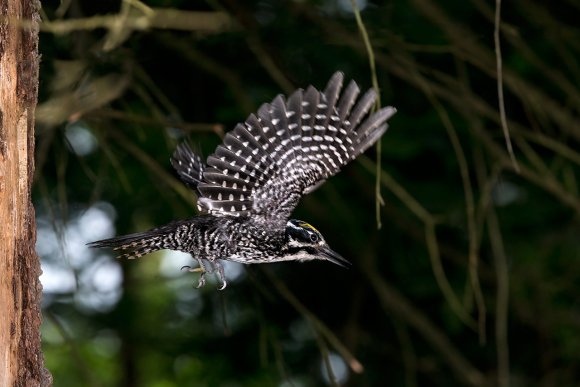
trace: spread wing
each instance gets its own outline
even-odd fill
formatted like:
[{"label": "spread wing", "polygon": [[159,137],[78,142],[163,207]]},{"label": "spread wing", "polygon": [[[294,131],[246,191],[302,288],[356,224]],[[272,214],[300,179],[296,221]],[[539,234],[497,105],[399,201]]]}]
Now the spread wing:
[{"label": "spread wing", "polygon": [[342,94],[343,74],[338,72],[333,75],[324,91],[319,91],[311,86],[305,91],[297,90],[286,100],[280,95],[269,104],[265,104],[254,114],[226,135],[223,142],[207,160],[207,166],[203,171],[203,180],[196,185],[200,195],[198,202],[200,211],[220,216],[250,216],[260,221],[285,223],[302,195],[312,191],[371,146],[384,134],[388,126],[386,122],[396,111],[393,107],[387,107],[367,116],[376,98],[376,93],[371,89],[357,100],[360,90],[355,82],[351,81]]}]

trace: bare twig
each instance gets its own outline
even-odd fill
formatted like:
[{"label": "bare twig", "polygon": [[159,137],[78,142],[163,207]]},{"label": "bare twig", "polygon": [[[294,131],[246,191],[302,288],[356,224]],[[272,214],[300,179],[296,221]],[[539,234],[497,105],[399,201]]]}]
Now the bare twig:
[{"label": "bare twig", "polygon": [[180,122],[172,120],[162,120],[118,110],[108,109],[98,109],[87,114],[83,117],[95,119],[103,118],[117,120],[146,125],[153,125],[161,127],[171,127],[180,129],[187,132],[213,132],[220,136],[223,136],[224,129],[222,124],[216,123],[196,123]]},{"label": "bare twig", "polygon": [[[424,223],[425,239],[428,253],[431,263],[434,275],[441,291],[452,309],[465,324],[473,329],[476,329],[476,324],[459,301],[445,274],[441,260],[436,233],[436,222],[434,217],[425,209],[401,186],[386,172],[386,171],[382,171],[381,181],[385,188],[389,189],[396,196]],[[369,159],[363,156],[358,158],[363,166],[371,172],[375,171]]]},{"label": "bare twig", "polygon": [[250,49],[254,54],[262,66],[276,83],[284,92],[287,96],[294,91],[295,87],[288,79],[276,64],[268,50],[264,49],[262,42],[259,39],[258,35],[250,32],[246,40]]},{"label": "bare twig", "polygon": [[416,73],[417,82],[429,100],[436,110],[449,137],[455,153],[458,164],[464,191],[468,234],[469,246],[469,276],[474,293],[476,302],[478,309],[478,331],[481,344],[485,343],[486,339],[485,319],[486,311],[484,299],[479,281],[478,270],[479,259],[478,250],[478,231],[476,227],[475,216],[474,194],[470,180],[468,164],[462,147],[452,122],[444,107],[435,96],[428,83],[420,74]]},{"label": "bare twig", "polygon": [[[369,38],[368,33],[361,16],[357,5],[356,0],[351,0],[351,5],[354,13],[358,28],[361,34],[368,58],[372,81],[373,87],[378,95],[375,104],[375,109],[379,109],[381,105],[380,93],[376,71],[375,55]],[[375,212],[377,225],[377,229],[382,229],[381,214],[381,206],[385,204],[381,194],[381,166],[382,144],[379,139],[376,146],[376,158],[377,156],[375,176],[376,177],[375,188]]]},{"label": "bare twig", "polygon": [[338,387],[338,383],[332,367],[332,364],[330,360],[330,353],[328,347],[318,331],[315,330],[314,333],[323,361],[326,370],[330,385],[334,387]]},{"label": "bare twig", "polygon": [[112,131],[108,134],[112,137],[117,139],[117,143],[131,154],[164,182],[183,198],[186,202],[190,203],[194,201],[192,192],[184,185],[174,177],[169,174],[166,170],[159,166],[157,162],[147,154],[140,149],[122,133],[118,131]]},{"label": "bare twig", "polygon": [[[510,385],[508,329],[509,289],[509,276],[508,265],[499,223],[495,210],[493,206],[489,206],[486,211],[487,217],[487,223],[491,248],[493,253],[496,272],[496,289],[497,287],[495,322],[495,333],[498,369],[497,374],[498,382],[498,386],[503,387],[507,387]],[[487,185],[485,174],[485,164],[481,157],[476,157],[477,168],[476,169],[479,183],[483,186]],[[488,178],[492,184],[497,182],[497,176],[493,175]]]},{"label": "bare twig", "polygon": [[157,37],[166,45],[174,50],[199,68],[223,81],[230,89],[237,102],[245,113],[252,113],[255,109],[255,104],[248,96],[246,91],[243,86],[238,74],[230,67],[222,64],[209,56],[191,46],[184,41],[174,39],[170,37],[159,34]]},{"label": "bare twig", "polygon": [[[539,55],[518,31],[515,27],[506,25],[505,21],[501,21],[500,30],[503,37],[522,54],[529,63],[537,67],[540,72],[566,93],[567,96],[570,100],[571,104],[575,105],[576,109],[580,109],[580,94],[576,85],[580,78],[578,70],[575,65],[570,66],[571,72],[575,73],[577,82],[571,81],[569,76],[565,75],[562,67],[558,66],[554,66],[546,63],[546,56]],[[495,13],[485,0],[470,0],[481,12],[490,21],[495,24]],[[536,8],[541,11],[540,3],[536,4],[532,4],[526,3],[526,9]],[[544,10],[540,12],[546,17],[550,17],[550,12]]]},{"label": "bare twig", "polygon": [[[98,15],[85,18],[51,21],[45,21],[40,24],[40,31],[44,32],[62,35],[78,31],[84,31],[98,29],[114,29],[121,21],[125,30],[167,29],[190,31],[199,31],[207,33],[218,33],[233,30],[233,24],[229,15],[221,12],[213,12],[191,11],[157,8],[150,8],[151,12],[132,12],[126,15],[117,14],[111,15]],[[29,22],[23,21],[16,21],[25,28],[29,27]]]},{"label": "bare twig", "polygon": [[363,366],[325,324],[322,323],[316,316],[305,307],[283,283],[274,277],[268,270],[264,270],[264,271],[281,296],[293,306],[299,313],[303,315],[322,336],[343,358],[354,373],[362,373],[364,369]]},{"label": "bare twig", "polygon": [[379,299],[385,313],[389,315],[396,313],[398,317],[421,333],[427,342],[446,359],[451,369],[455,372],[458,377],[470,386],[481,386],[485,385],[485,376],[468,361],[453,345],[444,334],[425,317],[419,310],[415,308],[398,292],[392,287],[380,276],[380,272],[370,260],[367,256],[362,266],[365,275],[369,280]]},{"label": "bare twig", "polygon": [[494,38],[496,58],[497,74],[497,86],[499,105],[501,122],[507,149],[514,167],[515,171],[519,173],[519,166],[515,157],[513,150],[506,117],[503,87],[503,76],[502,65],[501,48],[499,32],[500,28],[501,0],[496,0],[495,24],[494,33]]},{"label": "bare twig", "polygon": [[416,374],[417,372],[417,356],[414,350],[408,331],[407,326],[397,319],[393,319],[393,324],[395,328],[395,332],[399,340],[403,357],[403,361],[405,369],[405,381],[407,387],[413,387],[417,386]]},{"label": "bare twig", "polygon": [[[508,265],[499,223],[495,210],[493,206],[487,207],[487,223],[491,248],[493,253],[497,279],[496,286],[497,290],[495,316],[495,331],[498,371],[497,370],[498,386],[503,387],[509,387],[510,383],[509,347],[508,336],[509,285],[509,276]],[[477,168],[480,185],[486,185],[485,180],[485,173],[484,162],[480,158],[475,160],[478,164]],[[496,176],[491,176],[494,181]]]},{"label": "bare twig", "polygon": [[[497,59],[492,51],[483,46],[478,37],[459,23],[451,18],[439,7],[437,3],[425,0],[412,0],[418,10],[436,25],[440,27],[446,34],[455,48],[454,52],[458,58],[466,61],[492,77],[497,77]],[[569,135],[576,140],[580,139],[580,133],[577,129],[577,117],[559,101],[533,83],[521,78],[517,73],[502,69],[503,82],[521,102],[524,106],[529,105],[532,111],[536,112],[543,117],[548,118],[564,133]],[[570,41],[579,41],[568,34]],[[497,109],[493,109],[493,113],[497,115]],[[514,166],[510,157],[510,163]]]}]

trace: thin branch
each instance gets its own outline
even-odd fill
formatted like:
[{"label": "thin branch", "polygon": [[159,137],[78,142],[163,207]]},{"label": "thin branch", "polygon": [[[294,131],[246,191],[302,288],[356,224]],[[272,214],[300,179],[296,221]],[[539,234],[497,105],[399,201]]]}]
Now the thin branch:
[{"label": "thin branch", "polygon": [[430,261],[435,278],[440,289],[451,308],[466,325],[475,330],[477,326],[474,320],[473,320],[459,300],[447,278],[441,260],[435,227],[435,223],[425,223],[425,238],[428,250]]},{"label": "thin branch", "polygon": [[465,198],[465,202],[468,234],[469,246],[469,276],[474,292],[475,298],[478,308],[478,330],[481,344],[484,344],[486,340],[485,320],[486,310],[478,275],[478,266],[479,262],[478,249],[478,234],[475,221],[475,215],[474,194],[470,179],[468,164],[462,147],[452,122],[443,106],[435,96],[425,79],[418,73],[416,73],[417,82],[429,100],[436,110],[449,137],[455,153],[462,181]]},{"label": "thin branch", "polygon": [[[181,10],[156,8],[149,8],[151,12],[131,12],[127,15],[116,14],[112,15],[97,15],[85,18],[53,21],[45,21],[40,24],[40,31],[60,35],[68,34],[78,31],[85,31],[97,29],[103,29],[114,30],[122,21],[125,31],[155,29],[167,29],[189,31],[200,31],[206,33],[219,33],[233,30],[234,26],[229,15],[224,13],[218,12],[187,11]],[[24,28],[29,28],[31,23],[27,21],[13,20]]]},{"label": "thin branch", "polygon": [[397,319],[393,319],[393,323],[397,337],[399,340],[401,346],[401,350],[403,354],[403,360],[405,371],[405,383],[407,387],[417,387],[417,380],[416,376],[417,372],[417,357],[406,325]]},{"label": "thin branch", "polygon": [[174,50],[197,67],[223,81],[230,89],[237,102],[245,113],[250,113],[256,110],[254,101],[249,97],[238,75],[231,66],[222,64],[211,57],[196,49],[185,41],[175,39],[171,36],[159,34],[155,36],[164,44]]},{"label": "thin branch", "polygon": [[369,280],[381,304],[385,313],[390,316],[394,313],[405,322],[416,329],[435,350],[439,352],[459,378],[471,386],[486,386],[484,374],[472,365],[438,328],[422,313],[406,300],[396,289],[392,287],[381,277],[380,272],[367,254],[362,258],[365,258],[362,265],[362,269],[365,275]]},{"label": "thin branch", "polygon": [[271,55],[263,46],[257,34],[253,33],[248,33],[247,40],[248,46],[262,66],[276,83],[284,92],[286,95],[290,95],[295,89],[294,85],[288,80],[284,74],[276,64]]},{"label": "thin branch", "polygon": [[[414,197],[389,174],[385,171],[381,171],[381,178],[382,184],[396,196],[400,201],[404,203],[411,212],[418,218],[425,223],[435,223],[435,219],[433,215],[426,210]],[[369,158],[363,155],[357,158],[363,166],[371,173],[375,173],[372,162]]]},{"label": "thin branch", "polygon": [[184,185],[174,177],[172,176],[164,169],[152,158],[135,145],[125,135],[118,131],[112,131],[108,134],[117,140],[117,144],[121,146],[150,170],[162,181],[170,187],[187,202],[190,203],[194,201],[192,192]]},{"label": "thin branch", "polygon": [[[160,104],[164,111],[171,117],[179,117],[179,109],[175,105],[156,84],[149,74],[144,70],[142,66],[138,65],[133,65],[132,70],[136,80],[143,84],[150,94],[155,97]],[[156,112],[162,109],[156,109]],[[159,114],[154,114],[157,116]]]},{"label": "thin branch", "polygon": [[151,117],[148,117],[123,111],[103,108],[103,109],[94,110],[84,115],[84,117],[93,119],[104,118],[146,125],[153,125],[161,127],[171,127],[180,129],[187,132],[211,132],[215,133],[219,136],[223,136],[224,130],[223,125],[218,123],[195,123],[181,122],[174,120],[162,120]]},{"label": "thin branch", "polygon": [[[362,37],[368,57],[372,81],[373,87],[378,95],[375,104],[375,109],[379,109],[381,105],[380,93],[376,71],[376,66],[374,52],[368,34],[357,5],[356,0],[351,0],[352,7],[358,27]],[[382,229],[381,214],[381,206],[384,205],[384,200],[382,197],[380,188],[381,186],[381,166],[382,144],[379,139],[376,146],[376,157],[377,157],[375,174],[376,178],[375,187],[375,205],[375,212],[377,225],[377,229]]]},{"label": "thin branch", "polygon": [[[572,65],[570,71],[576,75],[576,82],[571,81],[570,77],[563,73],[564,67],[560,66],[556,67],[545,62],[545,59],[553,60],[553,57],[540,54],[529,45],[529,41],[524,40],[526,35],[522,36],[514,26],[509,26],[503,21],[500,26],[500,31],[505,39],[527,60],[539,70],[546,78],[550,80],[556,85],[565,93],[577,110],[580,108],[580,96],[579,89],[575,86],[580,79],[580,76]],[[495,13],[485,0],[470,0],[480,11],[485,17],[493,23],[495,23]],[[533,7],[542,8],[538,5],[533,5],[526,2],[526,9]],[[545,9],[540,12],[546,17],[550,17],[550,13]]]},{"label": "thin branch", "polygon": [[488,228],[490,235],[490,242],[493,252],[497,275],[497,284],[496,317],[495,323],[498,364],[498,386],[503,387],[508,387],[510,383],[509,347],[508,334],[509,287],[509,275],[507,259],[500,230],[499,222],[495,212],[492,207],[488,213]]},{"label": "thin branch", "polygon": [[506,146],[515,170],[518,174],[520,170],[519,166],[514,154],[513,150],[506,117],[503,88],[503,80],[502,61],[500,39],[500,24],[501,0],[496,0],[496,4],[494,36],[495,51],[496,55],[497,77],[497,86],[501,123],[504,136],[506,142]]},{"label": "thin branch", "polygon": [[336,376],[332,367],[332,364],[330,360],[330,353],[328,347],[318,331],[314,330],[314,334],[316,339],[317,344],[319,348],[323,361],[327,374],[329,380],[329,384],[334,387],[338,387],[338,382]]},{"label": "thin branch", "polygon": [[[476,326],[474,321],[469,315],[457,297],[446,276],[441,260],[436,233],[436,222],[434,217],[425,209],[401,186],[383,169],[381,179],[382,184],[403,202],[424,224],[425,238],[427,249],[434,275],[440,289],[451,308],[464,323],[471,328],[475,330]],[[374,169],[370,160],[363,156],[358,158],[361,163],[366,169],[372,173]]]},{"label": "thin branch", "polygon": [[296,309],[301,314],[309,321],[312,325],[344,359],[354,373],[363,373],[364,367],[334,334],[327,326],[323,323],[298,300],[291,291],[268,270],[264,270],[264,271],[280,295]]},{"label": "thin branch", "polygon": [[[487,217],[487,224],[489,235],[489,240],[493,254],[496,273],[496,286],[497,294],[496,298],[495,331],[498,371],[497,369],[498,387],[509,387],[510,372],[509,357],[508,324],[509,298],[509,275],[508,262],[500,229],[500,225],[495,210],[493,206],[489,206],[486,211]],[[490,185],[486,182],[484,162],[479,152],[479,157],[476,157],[476,168],[478,180],[481,186],[485,186]],[[493,174],[488,178],[492,184],[496,183],[497,175]]]},{"label": "thin branch", "polygon": [[[578,214],[580,214],[580,202],[576,196],[567,191],[553,175],[546,176],[538,174],[532,169],[522,165],[520,172],[521,176],[530,182],[540,187],[558,199],[562,203],[568,206]],[[505,152],[494,142],[484,130],[475,130],[474,132],[482,143],[487,149],[501,164],[501,165],[511,169],[513,166]]]},{"label": "thin branch", "polygon": [[525,130],[517,129],[515,132],[516,134],[536,143],[552,151],[561,157],[567,158],[568,159],[580,167],[580,152],[578,152],[574,149],[570,147],[565,143],[554,139],[541,133],[533,132]]},{"label": "thin branch", "polygon": [[271,343],[274,355],[275,363],[279,373],[281,377],[289,386],[294,387],[295,386],[286,369],[284,358],[281,346],[274,333],[273,332],[268,336],[271,336]]}]

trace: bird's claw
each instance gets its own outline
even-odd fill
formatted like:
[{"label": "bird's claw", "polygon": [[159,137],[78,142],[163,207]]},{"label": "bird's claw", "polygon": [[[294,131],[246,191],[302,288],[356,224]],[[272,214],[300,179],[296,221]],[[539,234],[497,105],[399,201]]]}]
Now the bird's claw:
[{"label": "bird's claw", "polygon": [[206,270],[202,267],[193,267],[186,265],[182,267],[181,266],[181,270],[187,270],[188,272],[197,273],[201,273],[199,281],[196,287],[198,289],[204,287],[206,282],[205,280],[205,276]]},{"label": "bird's claw", "polygon": [[206,281],[205,280],[205,272],[202,272],[199,279],[198,286],[197,284],[196,288],[199,289],[205,286]]},{"label": "bird's claw", "polygon": [[220,291],[225,289],[227,285],[227,281],[224,279],[222,279],[222,284],[218,289],[219,291],[220,289]]},{"label": "bird's claw", "polygon": [[204,287],[206,283],[205,277],[206,273],[212,273],[217,270],[217,275],[221,285],[217,290],[223,290],[227,287],[227,283],[223,267],[220,262],[216,261],[214,262],[198,259],[199,267],[191,267],[187,265],[182,267],[181,266],[181,270],[187,270],[188,272],[201,273],[200,276],[199,281],[196,287],[198,289]]},{"label": "bird's claw", "polygon": [[186,270],[189,272],[194,272],[192,273],[201,272],[205,272],[205,270],[203,268],[199,267],[192,267],[187,265],[182,267],[181,266],[181,270],[187,269]]},{"label": "bird's claw", "polygon": [[221,283],[221,285],[218,289],[218,290],[222,290],[226,288],[227,284],[226,278],[225,276],[224,269],[222,265],[219,261],[215,261],[215,266],[217,270],[217,274],[218,278]]}]

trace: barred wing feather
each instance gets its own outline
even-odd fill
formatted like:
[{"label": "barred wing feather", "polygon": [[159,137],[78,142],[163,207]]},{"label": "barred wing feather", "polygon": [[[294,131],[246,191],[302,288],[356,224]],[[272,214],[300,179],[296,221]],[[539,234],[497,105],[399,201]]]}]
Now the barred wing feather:
[{"label": "barred wing feather", "polygon": [[206,166],[201,157],[194,153],[188,144],[185,142],[178,145],[171,159],[171,163],[181,179],[185,184],[194,190],[198,187],[199,183],[203,181],[203,173]]},{"label": "barred wing feather", "polygon": [[371,115],[367,115],[376,98],[376,93],[371,89],[357,100],[360,90],[352,80],[341,96],[343,73],[337,72],[331,78],[325,90],[321,92],[310,86],[306,91],[298,90],[286,100],[281,96],[276,97],[271,103],[262,105],[256,115],[250,115],[243,124],[239,124],[225,136],[224,141],[207,160],[207,166],[203,171],[203,180],[197,187],[201,196],[198,202],[199,209],[204,212],[227,216],[252,216],[257,221],[285,223],[302,195],[310,192],[375,143],[387,129],[387,120],[397,111],[392,107],[383,108]]}]

